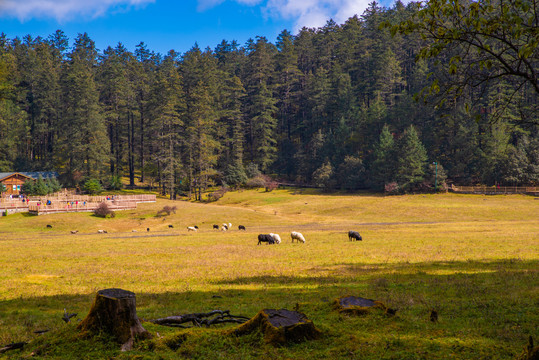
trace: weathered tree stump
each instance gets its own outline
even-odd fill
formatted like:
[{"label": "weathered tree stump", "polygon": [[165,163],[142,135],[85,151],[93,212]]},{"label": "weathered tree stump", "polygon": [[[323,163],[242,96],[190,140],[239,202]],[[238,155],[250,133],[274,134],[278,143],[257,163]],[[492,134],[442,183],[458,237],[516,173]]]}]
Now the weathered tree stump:
[{"label": "weathered tree stump", "polygon": [[532,336],[529,336],[528,344],[525,350],[517,359],[520,360],[539,360],[539,346],[534,346],[534,344]]},{"label": "weathered tree stump", "polygon": [[[334,301],[334,305],[337,310],[341,313],[349,315],[363,315],[368,313],[376,309],[391,313],[385,304],[379,301],[372,300],[354,296],[347,296],[338,298]],[[395,310],[392,310],[393,315]]]},{"label": "weathered tree stump", "polygon": [[122,350],[130,350],[135,339],[149,338],[150,334],[144,329],[139,320],[136,313],[136,308],[135,293],[120,289],[113,288],[98,291],[94,302],[88,315],[77,327],[83,334],[92,335],[102,332],[113,336],[122,346]]},{"label": "weathered tree stump", "polygon": [[259,329],[264,334],[265,342],[275,345],[282,345],[288,342],[301,342],[307,340],[316,339],[320,337],[321,333],[307,317],[302,313],[285,309],[276,310],[272,309],[264,309],[244,324],[233,330],[233,334],[238,335],[243,335],[248,334]]}]

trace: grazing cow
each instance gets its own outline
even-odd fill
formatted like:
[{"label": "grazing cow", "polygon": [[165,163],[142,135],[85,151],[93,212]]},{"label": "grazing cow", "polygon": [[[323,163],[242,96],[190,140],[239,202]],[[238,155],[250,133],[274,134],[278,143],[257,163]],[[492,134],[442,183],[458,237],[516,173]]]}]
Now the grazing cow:
[{"label": "grazing cow", "polygon": [[245,232],[246,229],[244,225],[239,225],[238,228],[240,230],[244,230]]},{"label": "grazing cow", "polygon": [[295,240],[297,240],[299,244],[300,240],[302,243],[305,243],[305,239],[303,235],[301,233],[293,231],[292,233],[291,231],[292,244]]},{"label": "grazing cow", "polygon": [[349,231],[348,234],[349,239],[351,242],[354,238],[357,241],[362,241],[362,238],[358,231]]},{"label": "grazing cow", "polygon": [[222,227],[221,225],[221,231],[227,231],[228,229],[228,227],[223,225]]},{"label": "grazing cow", "polygon": [[232,224],[230,223],[228,223],[228,228],[231,229],[232,229]]},{"label": "grazing cow", "polygon": [[278,244],[280,244],[281,243],[281,239],[279,235],[277,234],[270,233],[269,235],[273,238],[275,243]]},{"label": "grazing cow", "polygon": [[274,238],[271,235],[267,234],[259,234],[258,237],[258,245],[259,245],[263,242],[267,242],[267,245],[271,244],[275,244]]},{"label": "grazing cow", "polygon": [[168,228],[173,228],[173,225],[168,225]]},{"label": "grazing cow", "polygon": [[219,225],[215,224],[213,225],[213,229],[215,229],[219,230]]},{"label": "grazing cow", "polygon": [[71,234],[77,234],[78,232],[78,230],[73,230],[72,229]]},{"label": "grazing cow", "polygon": [[52,228],[52,225],[48,224],[47,223],[46,228]]},{"label": "grazing cow", "polygon": [[195,231],[197,231],[197,227],[195,226],[190,226],[188,227],[187,228],[188,232],[191,231],[197,232]]},{"label": "grazing cow", "polygon": [[151,231],[150,230],[150,228],[147,228],[147,232]]},{"label": "grazing cow", "polygon": [[107,233],[107,231],[105,230],[98,230],[98,233],[103,234],[103,233]]}]

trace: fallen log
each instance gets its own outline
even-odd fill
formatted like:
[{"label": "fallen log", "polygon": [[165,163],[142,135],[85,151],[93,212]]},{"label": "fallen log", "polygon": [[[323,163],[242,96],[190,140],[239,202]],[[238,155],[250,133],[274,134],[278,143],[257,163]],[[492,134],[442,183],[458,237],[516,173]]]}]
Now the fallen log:
[{"label": "fallen log", "polygon": [[295,311],[284,309],[277,310],[273,309],[264,309],[247,322],[231,332],[236,335],[244,335],[259,330],[264,334],[264,338],[266,342],[275,345],[283,345],[289,342],[301,342],[307,340],[317,339],[321,336],[321,332],[314,325],[312,321],[307,318],[305,314]]},{"label": "fallen log", "polygon": [[141,323],[136,314],[136,308],[135,293],[125,290],[112,288],[98,291],[94,302],[88,315],[77,327],[83,335],[94,335],[103,332],[113,336],[121,345],[123,351],[132,349],[133,344],[136,339],[140,339],[149,338],[151,334],[142,327]]},{"label": "fallen log", "polygon": [[4,353],[8,351],[17,349],[21,349],[28,343],[26,342],[16,342],[18,343],[14,343],[6,345],[0,348],[0,353]]},{"label": "fallen log", "polygon": [[172,327],[178,327],[187,328],[181,324],[192,322],[193,326],[199,327],[204,326],[208,327],[212,325],[226,323],[244,323],[250,318],[230,314],[229,310],[221,311],[223,310],[214,310],[206,313],[198,313],[186,314],[175,316],[171,316],[159,319],[147,320],[149,322],[160,325]]}]

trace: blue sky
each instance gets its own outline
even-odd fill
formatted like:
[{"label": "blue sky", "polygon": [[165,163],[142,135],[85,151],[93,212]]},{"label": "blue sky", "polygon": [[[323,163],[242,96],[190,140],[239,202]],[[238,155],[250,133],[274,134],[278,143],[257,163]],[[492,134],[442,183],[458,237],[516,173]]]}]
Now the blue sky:
[{"label": "blue sky", "polygon": [[[354,14],[361,14],[371,0],[158,0],[0,0],[0,32],[4,32],[8,38],[21,37],[27,34],[46,37],[61,28],[69,38],[71,43],[78,33],[87,32],[96,43],[97,48],[101,50],[121,42],[132,52],[139,42],[144,41],[149,49],[164,54],[171,49],[181,53],[190,49],[197,42],[201,48],[209,47],[213,48],[224,39],[229,41],[236,40],[242,45],[250,38],[258,36],[266,36],[270,42],[275,42],[277,36],[284,28],[295,34],[302,26],[313,27],[323,26],[329,18],[333,18],[336,22],[341,23]],[[386,0],[382,5],[389,6],[391,0]]]}]

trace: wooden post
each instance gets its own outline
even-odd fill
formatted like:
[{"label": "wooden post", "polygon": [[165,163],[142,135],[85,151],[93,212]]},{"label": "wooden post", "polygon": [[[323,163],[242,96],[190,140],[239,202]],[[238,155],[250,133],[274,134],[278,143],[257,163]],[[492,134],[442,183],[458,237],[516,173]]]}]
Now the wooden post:
[{"label": "wooden post", "polygon": [[136,314],[136,308],[135,293],[117,288],[98,290],[95,300],[89,313],[85,319],[78,325],[78,329],[85,334],[92,335],[102,332],[112,335],[122,345],[121,349],[124,351],[132,349],[133,343],[137,338],[149,338],[150,334],[143,328]]}]

